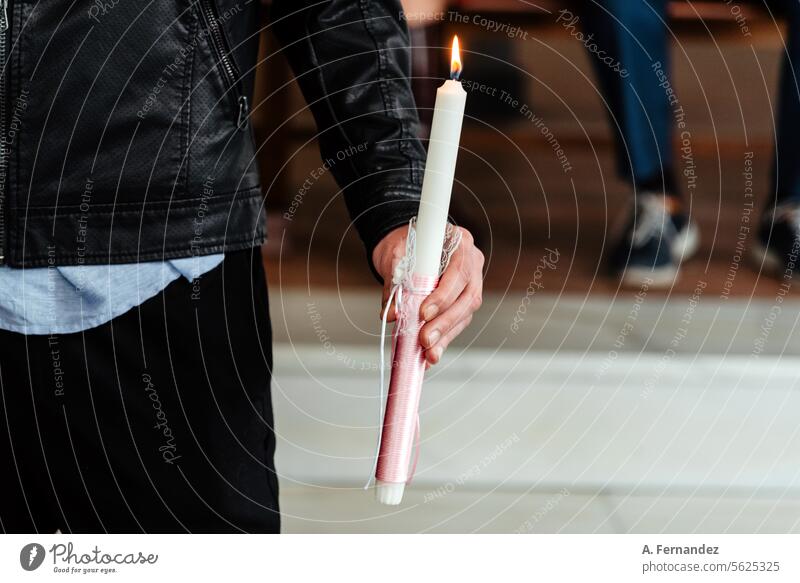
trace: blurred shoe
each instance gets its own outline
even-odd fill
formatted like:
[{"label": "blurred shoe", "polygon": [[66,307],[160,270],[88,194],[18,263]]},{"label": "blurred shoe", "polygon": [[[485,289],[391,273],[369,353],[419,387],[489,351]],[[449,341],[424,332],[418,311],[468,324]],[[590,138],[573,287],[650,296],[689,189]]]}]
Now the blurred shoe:
[{"label": "blurred shoe", "polygon": [[753,247],[753,257],[759,270],[776,277],[784,277],[791,278],[797,267],[800,250],[800,203],[794,202],[786,202],[778,205],[764,213],[757,240]]},{"label": "blurred shoe", "polygon": [[641,288],[646,284],[649,288],[668,287],[674,283],[678,275],[680,264],[695,253],[699,245],[699,233],[695,224],[681,211],[681,200],[673,196],[665,196],[659,193],[643,193],[638,196],[633,212],[619,241],[613,250],[610,259],[612,269],[621,276],[623,286]]}]

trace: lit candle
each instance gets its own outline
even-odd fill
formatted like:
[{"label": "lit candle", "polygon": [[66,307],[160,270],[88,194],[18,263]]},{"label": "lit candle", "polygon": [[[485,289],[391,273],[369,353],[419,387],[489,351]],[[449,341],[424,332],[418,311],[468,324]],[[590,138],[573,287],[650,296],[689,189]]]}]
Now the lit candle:
[{"label": "lit candle", "polygon": [[453,40],[451,62],[451,78],[438,88],[436,97],[420,203],[416,223],[416,257],[414,273],[423,276],[438,276],[458,151],[463,117],[467,93],[458,80],[462,69],[457,35]]},{"label": "lit candle", "polygon": [[457,158],[466,94],[458,80],[461,70],[458,40],[456,36],[453,42],[451,64],[451,77],[437,91],[421,197],[416,222],[415,262],[411,278],[411,286],[402,293],[402,317],[396,325],[391,377],[376,471],[376,498],[382,504],[395,505],[401,502],[405,486],[413,473],[412,453],[418,430],[418,411],[425,366],[424,350],[419,341],[419,332],[424,323],[419,316],[420,305],[437,285],[447,225],[448,212]]}]

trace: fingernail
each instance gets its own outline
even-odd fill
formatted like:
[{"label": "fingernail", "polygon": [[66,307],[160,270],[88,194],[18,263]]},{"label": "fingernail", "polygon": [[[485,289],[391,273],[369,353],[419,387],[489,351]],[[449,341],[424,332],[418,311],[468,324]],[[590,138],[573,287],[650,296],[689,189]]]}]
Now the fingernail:
[{"label": "fingernail", "polygon": [[438,306],[435,304],[431,304],[424,309],[423,314],[423,319],[430,320],[435,317],[439,310]]},{"label": "fingernail", "polygon": [[439,346],[433,349],[432,352],[434,359],[437,363],[439,361],[442,355],[443,351],[443,347]]},{"label": "fingernail", "polygon": [[438,330],[434,330],[428,335],[429,345],[431,346],[435,345],[438,340],[440,339],[441,335],[441,334]]}]

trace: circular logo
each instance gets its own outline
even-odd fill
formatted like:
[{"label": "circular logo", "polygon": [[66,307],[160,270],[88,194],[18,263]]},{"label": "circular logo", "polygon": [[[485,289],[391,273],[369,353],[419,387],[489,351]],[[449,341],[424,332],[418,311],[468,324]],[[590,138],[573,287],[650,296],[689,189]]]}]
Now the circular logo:
[{"label": "circular logo", "polygon": [[45,550],[43,546],[37,543],[29,543],[23,547],[20,553],[20,563],[23,569],[27,571],[33,571],[40,567],[45,558]]}]

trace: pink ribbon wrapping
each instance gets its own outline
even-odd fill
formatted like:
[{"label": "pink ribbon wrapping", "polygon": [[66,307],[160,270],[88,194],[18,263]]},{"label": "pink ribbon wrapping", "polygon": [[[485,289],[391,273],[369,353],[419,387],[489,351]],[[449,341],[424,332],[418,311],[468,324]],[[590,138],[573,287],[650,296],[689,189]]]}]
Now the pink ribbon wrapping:
[{"label": "pink ribbon wrapping", "polygon": [[385,483],[408,483],[415,472],[416,460],[411,464],[412,453],[416,449],[418,455],[419,423],[418,411],[425,368],[424,350],[419,341],[420,330],[425,323],[420,316],[420,304],[438,285],[438,276],[422,276],[414,274],[411,278],[411,286],[403,286],[398,296],[398,319],[394,329],[392,367],[375,477]]}]

